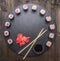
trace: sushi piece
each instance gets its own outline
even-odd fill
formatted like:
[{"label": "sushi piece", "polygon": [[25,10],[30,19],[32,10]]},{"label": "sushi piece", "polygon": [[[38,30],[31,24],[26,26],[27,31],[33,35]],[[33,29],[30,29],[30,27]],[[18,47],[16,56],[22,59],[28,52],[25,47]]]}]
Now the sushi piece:
[{"label": "sushi piece", "polygon": [[49,25],[50,30],[54,30],[55,29],[55,25],[54,24],[50,24],[52,25]]},{"label": "sushi piece", "polygon": [[47,16],[46,19],[47,22],[51,22],[51,16]]},{"label": "sushi piece", "polygon": [[24,10],[28,10],[28,8],[27,4],[24,4],[23,7]]},{"label": "sushi piece", "polygon": [[8,18],[12,20],[14,17],[14,15],[13,14],[9,14]]},{"label": "sushi piece", "polygon": [[18,7],[16,10],[15,8],[15,13],[18,14],[22,13],[21,12],[21,11]]},{"label": "sushi piece", "polygon": [[9,36],[9,31],[4,31],[4,36]]},{"label": "sushi piece", "polygon": [[47,41],[46,44],[47,47],[51,47],[52,43],[51,41]]},{"label": "sushi piece", "polygon": [[8,39],[7,42],[10,46],[13,42],[13,40],[12,39]]},{"label": "sushi piece", "polygon": [[41,9],[40,12],[41,15],[43,15],[47,12],[43,9]]},{"label": "sushi piece", "polygon": [[5,27],[10,27],[11,23],[9,22],[5,22]]},{"label": "sushi piece", "polygon": [[37,10],[37,6],[35,5],[33,5],[32,8],[32,10],[36,11]]},{"label": "sushi piece", "polygon": [[49,36],[49,38],[53,39],[54,37],[54,33],[50,33]]}]

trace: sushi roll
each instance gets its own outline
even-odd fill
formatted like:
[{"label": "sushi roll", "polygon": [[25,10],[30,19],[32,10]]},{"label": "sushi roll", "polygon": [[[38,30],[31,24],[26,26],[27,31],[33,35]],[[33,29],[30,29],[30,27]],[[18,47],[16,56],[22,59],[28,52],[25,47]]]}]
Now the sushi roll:
[{"label": "sushi roll", "polygon": [[23,7],[24,10],[28,10],[28,8],[27,4],[24,4]]},{"label": "sushi roll", "polygon": [[11,23],[9,22],[5,22],[5,27],[10,27]]},{"label": "sushi roll", "polygon": [[8,39],[7,42],[10,46],[13,42],[13,40],[12,39]]},{"label": "sushi roll", "polygon": [[41,9],[40,12],[41,15],[43,15],[47,12],[43,9]]},{"label": "sushi roll", "polygon": [[49,25],[50,30],[54,30],[55,29],[55,25],[54,24],[50,24],[52,25]]},{"label": "sushi roll", "polygon": [[49,38],[53,39],[54,37],[54,33],[50,33],[49,36]]},{"label": "sushi roll", "polygon": [[4,31],[4,36],[9,36],[9,31]]},{"label": "sushi roll", "polygon": [[8,18],[12,20],[14,17],[14,15],[13,14],[9,14]]},{"label": "sushi roll", "polygon": [[36,11],[37,10],[37,6],[35,5],[33,5],[32,8],[32,10]]},{"label": "sushi roll", "polygon": [[21,11],[18,7],[16,10],[15,8],[15,13],[18,14],[22,13],[21,12]]},{"label": "sushi roll", "polygon": [[46,19],[47,22],[51,22],[51,16],[47,16]]},{"label": "sushi roll", "polygon": [[51,41],[47,41],[46,44],[47,47],[51,47],[52,43]]}]

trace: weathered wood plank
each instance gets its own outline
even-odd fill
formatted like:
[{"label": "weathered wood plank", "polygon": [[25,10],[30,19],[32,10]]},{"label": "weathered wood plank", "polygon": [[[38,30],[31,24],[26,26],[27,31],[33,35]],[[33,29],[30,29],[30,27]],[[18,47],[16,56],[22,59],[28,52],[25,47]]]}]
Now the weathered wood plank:
[{"label": "weathered wood plank", "polygon": [[56,9],[56,14],[57,16],[56,17],[57,29],[58,34],[60,34],[60,8],[58,6]]},{"label": "weathered wood plank", "polygon": [[[6,17],[9,12],[17,6],[21,4],[28,3],[35,3],[40,4],[48,9],[51,13],[51,14],[54,18],[55,19],[56,17],[56,20],[58,28],[57,30],[59,35],[60,35],[59,32],[60,34],[60,13],[59,15],[60,10],[58,7],[58,10],[57,8],[55,12],[54,6],[55,0],[47,0],[49,1],[45,0],[44,1],[42,0],[0,0],[0,61],[24,61],[22,59],[23,58],[19,56],[10,50],[5,43],[4,39],[1,32],[2,32],[3,22],[3,21]],[[41,61],[60,61],[60,48],[59,47],[60,43],[59,45],[60,41],[60,36],[57,36],[56,40],[53,46],[52,45],[52,49],[51,47],[47,52],[40,56],[36,57],[32,57],[28,58],[30,57],[26,58],[26,60],[25,61],[30,61],[28,60],[33,61],[33,60],[38,61],[38,60]],[[53,3],[53,5],[50,4]]]}]

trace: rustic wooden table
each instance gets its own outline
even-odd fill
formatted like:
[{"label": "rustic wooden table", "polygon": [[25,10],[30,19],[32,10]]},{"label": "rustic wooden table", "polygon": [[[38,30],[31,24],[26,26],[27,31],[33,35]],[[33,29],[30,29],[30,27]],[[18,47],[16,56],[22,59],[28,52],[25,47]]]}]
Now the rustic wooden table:
[{"label": "rustic wooden table", "polygon": [[[56,40],[53,46],[46,52],[42,55],[37,57],[28,57],[24,60],[27,61],[60,61],[60,46],[59,48],[60,44],[60,2],[59,4],[60,0],[47,0],[49,1],[45,0],[0,0],[0,61],[23,61],[22,58],[9,49],[6,44],[2,35],[3,19],[4,20],[9,12],[16,7],[21,4],[28,3],[35,3],[40,4],[49,10],[51,14],[54,18],[57,24],[57,35]],[[58,4],[57,5],[57,3],[58,3]]]}]

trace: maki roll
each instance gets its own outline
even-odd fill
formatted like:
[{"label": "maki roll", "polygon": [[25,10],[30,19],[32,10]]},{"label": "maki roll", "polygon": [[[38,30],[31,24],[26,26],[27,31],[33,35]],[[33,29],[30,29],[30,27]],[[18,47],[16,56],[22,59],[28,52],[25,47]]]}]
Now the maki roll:
[{"label": "maki roll", "polygon": [[8,39],[7,42],[10,46],[13,42],[13,40],[12,39]]},{"label": "maki roll", "polygon": [[4,36],[9,36],[9,31],[4,31]]},{"label": "maki roll", "polygon": [[32,8],[32,10],[36,11],[37,10],[37,6],[35,5],[33,5]]},{"label": "maki roll", "polygon": [[51,47],[52,43],[51,41],[47,41],[46,44],[47,47]]},{"label": "maki roll", "polygon": [[46,19],[47,22],[51,22],[51,16],[47,16]]},{"label": "maki roll", "polygon": [[53,39],[54,37],[54,33],[50,33],[49,36],[49,38]]},{"label": "maki roll", "polygon": [[21,11],[18,7],[16,10],[15,8],[15,13],[18,14],[22,13],[21,12]]},{"label": "maki roll", "polygon": [[50,30],[54,30],[55,29],[55,25],[54,24],[50,24],[52,25],[49,25]]},{"label": "maki roll", "polygon": [[43,15],[47,12],[43,9],[41,9],[40,12],[41,15]]},{"label": "maki roll", "polygon": [[8,17],[8,18],[12,20],[14,17],[14,15],[13,14],[9,14]]},{"label": "maki roll", "polygon": [[5,22],[5,27],[10,27],[11,23],[9,22]]},{"label": "maki roll", "polygon": [[24,4],[23,7],[24,10],[28,10],[28,8],[27,4]]}]

